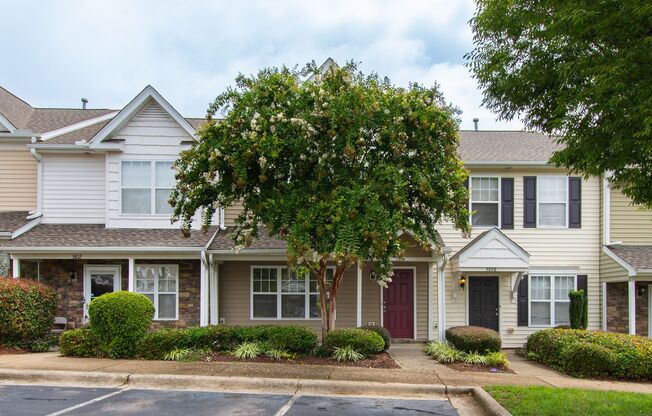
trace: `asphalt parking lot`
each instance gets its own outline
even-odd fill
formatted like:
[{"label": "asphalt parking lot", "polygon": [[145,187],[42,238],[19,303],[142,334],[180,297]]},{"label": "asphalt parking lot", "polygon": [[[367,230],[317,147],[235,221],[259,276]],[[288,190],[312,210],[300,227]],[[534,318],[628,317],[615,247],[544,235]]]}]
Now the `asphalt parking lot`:
[{"label": "asphalt parking lot", "polygon": [[0,416],[52,416],[67,415],[71,416],[104,414],[111,415],[131,415],[154,416],[179,415],[247,415],[292,416],[335,415],[339,416],[370,415],[424,416],[433,415],[452,416],[458,414],[447,399],[429,400],[328,396],[296,396],[276,394],[229,393],[176,390],[157,390],[71,387],[37,386],[32,385],[22,386],[11,386],[0,386]]}]

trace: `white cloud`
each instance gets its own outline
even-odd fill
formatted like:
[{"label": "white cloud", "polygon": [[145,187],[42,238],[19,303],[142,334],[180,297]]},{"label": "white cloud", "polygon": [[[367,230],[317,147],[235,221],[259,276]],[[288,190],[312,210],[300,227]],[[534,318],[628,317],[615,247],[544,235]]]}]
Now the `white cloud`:
[{"label": "white cloud", "polygon": [[[473,0],[390,1],[386,0],[334,1],[286,0],[245,2],[231,1],[198,1],[178,2],[117,0],[109,2],[81,0],[67,0],[35,5],[30,2],[16,2],[3,6],[3,23],[0,27],[0,48],[15,61],[3,67],[1,84],[36,106],[78,106],[80,96],[88,96],[93,107],[122,107],[147,84],[152,84],[184,115],[201,116],[213,98],[231,84],[238,73],[254,73],[264,66],[301,65],[313,59],[319,63],[330,56],[341,62],[352,59],[362,63],[361,69],[389,76],[397,83],[404,84],[410,81],[425,83],[439,82],[447,99],[463,110],[463,127],[470,128],[472,116],[480,116],[482,128],[519,128],[519,123],[494,122],[494,116],[480,106],[481,94],[463,65],[462,57],[471,47],[471,33],[467,23],[474,10]],[[30,16],[30,25],[23,25],[25,16]]]}]

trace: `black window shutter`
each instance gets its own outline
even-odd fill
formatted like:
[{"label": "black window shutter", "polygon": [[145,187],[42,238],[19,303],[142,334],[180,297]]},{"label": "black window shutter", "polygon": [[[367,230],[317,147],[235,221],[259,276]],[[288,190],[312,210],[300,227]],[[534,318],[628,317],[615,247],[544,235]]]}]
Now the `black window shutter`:
[{"label": "black window shutter", "polygon": [[581,228],[581,184],[582,180],[581,177],[569,177],[569,205],[568,209],[569,221],[569,228]]},{"label": "black window shutter", "polygon": [[578,275],[577,278],[577,290],[583,290],[585,296],[588,297],[588,276],[586,275]]},{"label": "black window shutter", "polygon": [[514,211],[514,178],[501,178],[501,229],[513,229],[514,227],[513,215]]},{"label": "black window shutter", "polygon": [[536,176],[523,176],[524,184],[524,228],[536,228],[536,207],[537,203],[536,198],[537,193],[536,190]]},{"label": "black window shutter", "polygon": [[517,294],[517,326],[528,326],[528,275],[524,275],[519,284]]}]

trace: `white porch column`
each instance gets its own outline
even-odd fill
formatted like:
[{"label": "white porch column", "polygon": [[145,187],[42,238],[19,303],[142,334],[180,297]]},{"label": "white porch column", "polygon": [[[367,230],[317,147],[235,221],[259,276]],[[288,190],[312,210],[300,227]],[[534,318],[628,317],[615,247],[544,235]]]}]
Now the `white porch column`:
[{"label": "white porch column", "polygon": [[128,291],[130,292],[134,292],[135,290],[135,259],[131,256],[128,260]]},{"label": "white porch column", "polygon": [[608,283],[604,282],[601,284],[602,292],[601,290],[602,298],[602,306],[601,327],[602,331],[607,331],[607,284]]},{"label": "white porch column", "polygon": [[362,326],[362,265],[358,260],[357,267],[357,278],[356,301],[356,326],[358,327]]},{"label": "white porch column", "polygon": [[209,279],[209,269],[207,256],[205,251],[202,251],[200,258],[200,303],[199,301],[200,309],[200,326],[208,326],[209,308],[209,289],[208,285]]},{"label": "white porch column", "polygon": [[428,340],[433,340],[434,311],[433,302],[435,301],[434,296],[434,274],[436,273],[437,263],[435,262],[428,262],[428,292],[427,315],[427,319],[428,327],[427,336]]},{"label": "white porch column", "polygon": [[438,304],[438,337],[439,341],[444,341],[445,339],[446,319],[445,314],[446,314],[445,303],[446,298],[445,291],[445,271],[443,266],[443,262],[441,263],[437,262]]},{"label": "white porch column", "polygon": [[210,314],[210,325],[217,325],[219,321],[218,312],[218,292],[219,270],[219,264],[215,264],[212,253],[209,257],[209,265],[210,269],[209,280],[209,286],[210,294],[209,292]]},{"label": "white porch column", "polygon": [[636,335],[636,300],[635,281],[631,280],[628,283],[628,301],[629,323],[629,335]]},{"label": "white porch column", "polygon": [[12,256],[12,277],[15,278],[19,278],[20,276],[20,259],[17,258]]}]

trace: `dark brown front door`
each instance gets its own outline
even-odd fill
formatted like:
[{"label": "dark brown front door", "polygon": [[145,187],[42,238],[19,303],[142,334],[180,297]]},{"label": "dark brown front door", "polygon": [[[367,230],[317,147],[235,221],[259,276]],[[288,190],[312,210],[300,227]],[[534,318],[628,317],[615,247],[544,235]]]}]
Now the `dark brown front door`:
[{"label": "dark brown front door", "polygon": [[493,276],[489,277],[470,277],[468,285],[469,295],[469,325],[489,328],[498,331],[498,316],[499,312],[498,297],[498,277]]},{"label": "dark brown front door", "polygon": [[392,338],[414,338],[414,287],[413,270],[409,269],[395,269],[392,282],[388,284],[388,287],[383,289],[383,318],[384,326],[389,332]]}]

